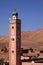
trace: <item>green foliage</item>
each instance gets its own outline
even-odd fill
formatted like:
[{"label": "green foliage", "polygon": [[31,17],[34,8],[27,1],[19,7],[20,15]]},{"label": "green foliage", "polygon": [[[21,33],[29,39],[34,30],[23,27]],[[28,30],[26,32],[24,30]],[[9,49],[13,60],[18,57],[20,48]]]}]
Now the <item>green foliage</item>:
[{"label": "green foliage", "polygon": [[0,58],[0,65],[3,65],[4,61],[4,58]]},{"label": "green foliage", "polygon": [[9,50],[5,47],[1,49],[1,52],[7,53],[8,51]]}]

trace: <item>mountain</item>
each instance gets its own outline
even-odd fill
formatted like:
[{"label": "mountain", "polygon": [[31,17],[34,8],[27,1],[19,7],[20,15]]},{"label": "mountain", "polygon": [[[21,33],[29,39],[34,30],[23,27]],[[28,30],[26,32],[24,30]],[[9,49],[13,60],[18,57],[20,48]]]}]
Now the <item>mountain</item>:
[{"label": "mountain", "polygon": [[[31,31],[27,32],[21,32],[21,48],[26,48],[24,49],[28,48],[32,48],[43,49],[43,29],[40,29],[32,32]],[[5,36],[3,37],[4,36],[0,37],[0,47],[5,47],[3,46],[9,47],[9,36]]]},{"label": "mountain", "polygon": [[43,47],[43,29],[41,29],[31,32],[23,32],[21,33],[22,45],[23,48],[28,48],[32,47],[33,48],[37,48],[42,49]]}]

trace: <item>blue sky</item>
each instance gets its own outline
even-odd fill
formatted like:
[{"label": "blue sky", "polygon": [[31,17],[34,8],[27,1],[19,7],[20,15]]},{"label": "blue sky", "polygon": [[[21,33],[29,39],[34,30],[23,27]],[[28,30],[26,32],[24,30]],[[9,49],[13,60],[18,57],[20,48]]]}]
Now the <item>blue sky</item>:
[{"label": "blue sky", "polygon": [[21,30],[24,31],[32,31],[43,28],[43,0],[0,0],[0,36],[4,36],[5,34],[5,36],[9,34],[9,17],[13,16],[12,15],[12,12],[16,9],[18,11],[19,17],[21,20]]}]

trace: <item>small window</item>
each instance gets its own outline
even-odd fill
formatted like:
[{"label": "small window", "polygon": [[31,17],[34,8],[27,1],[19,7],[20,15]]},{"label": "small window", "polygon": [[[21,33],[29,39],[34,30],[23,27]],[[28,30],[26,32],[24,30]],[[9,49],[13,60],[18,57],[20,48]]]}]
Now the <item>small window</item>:
[{"label": "small window", "polygon": [[13,53],[14,53],[13,49],[12,52]]},{"label": "small window", "polygon": [[13,41],[14,41],[14,38],[10,39]]},{"label": "small window", "polygon": [[14,26],[12,26],[12,29],[14,29]]}]

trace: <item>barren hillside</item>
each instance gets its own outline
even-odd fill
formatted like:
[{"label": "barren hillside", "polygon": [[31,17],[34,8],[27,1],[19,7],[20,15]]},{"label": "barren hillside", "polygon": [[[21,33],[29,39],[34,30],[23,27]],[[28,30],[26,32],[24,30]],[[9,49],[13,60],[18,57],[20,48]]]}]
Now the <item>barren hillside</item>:
[{"label": "barren hillside", "polygon": [[[41,30],[37,30],[33,32],[22,32],[21,35],[21,47],[24,48],[28,48],[32,47],[33,48],[37,48],[42,49],[43,47],[43,29],[39,29]],[[7,46],[8,48],[9,38],[10,37],[0,37],[0,47],[5,46]]]}]

